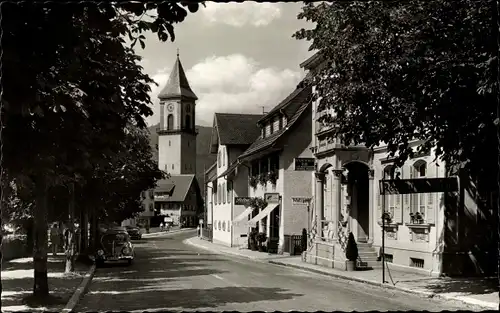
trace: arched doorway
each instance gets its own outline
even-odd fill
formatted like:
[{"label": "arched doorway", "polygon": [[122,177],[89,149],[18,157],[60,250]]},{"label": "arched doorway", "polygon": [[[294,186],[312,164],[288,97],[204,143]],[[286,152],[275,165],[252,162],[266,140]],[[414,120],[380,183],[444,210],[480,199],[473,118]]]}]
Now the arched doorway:
[{"label": "arched doorway", "polygon": [[350,230],[353,234],[357,242],[368,242],[370,233],[370,211],[369,172],[369,166],[363,162],[357,161],[353,161],[348,163],[344,164],[345,171],[342,179],[347,191],[348,200],[346,204],[349,217],[350,215]]}]

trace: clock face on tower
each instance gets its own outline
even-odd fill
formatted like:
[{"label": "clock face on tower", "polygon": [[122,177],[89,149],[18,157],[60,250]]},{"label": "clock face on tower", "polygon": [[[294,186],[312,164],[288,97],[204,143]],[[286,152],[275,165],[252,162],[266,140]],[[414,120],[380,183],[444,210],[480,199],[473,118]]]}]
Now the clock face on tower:
[{"label": "clock face on tower", "polygon": [[167,109],[170,113],[171,112],[174,110],[174,105],[172,104],[168,104]]}]

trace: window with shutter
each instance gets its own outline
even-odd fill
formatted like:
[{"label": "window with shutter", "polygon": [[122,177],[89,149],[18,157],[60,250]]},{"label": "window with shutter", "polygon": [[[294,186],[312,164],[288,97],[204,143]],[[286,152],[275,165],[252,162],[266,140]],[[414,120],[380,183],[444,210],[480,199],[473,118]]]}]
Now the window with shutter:
[{"label": "window with shutter", "polygon": [[229,181],[228,180],[227,185],[228,196],[227,201],[229,203],[231,203],[232,195],[232,183],[233,182]]},{"label": "window with shutter", "polygon": [[[394,202],[395,198],[394,195],[383,195],[384,199],[384,204],[383,211],[388,212],[394,217],[394,208],[395,204]],[[383,177],[384,180],[393,179],[394,175],[394,167],[393,165],[389,165],[384,168]],[[382,214],[379,215],[382,216]]]},{"label": "window with shutter", "polygon": [[[401,223],[402,221],[402,213],[403,207],[401,202],[402,198],[402,194],[396,194],[391,196],[394,200],[393,199],[394,204],[393,208],[393,212],[391,212],[393,218],[393,222],[396,223]],[[394,179],[401,179],[403,174],[401,168],[395,168],[394,173]]]},{"label": "window with shutter", "polygon": [[[402,194],[403,202],[403,222],[406,223],[410,222],[410,214],[411,210],[410,205],[410,194],[404,194],[403,196]],[[411,179],[412,176],[411,171],[411,166],[406,164],[403,168],[403,179]]]},{"label": "window with shutter", "polygon": [[[424,219],[427,219],[427,207],[428,199],[427,201],[428,193],[416,193],[411,195],[411,213],[419,212],[424,214]],[[427,163],[423,160],[417,160],[413,165],[412,174],[415,179],[421,178],[425,178],[427,173]]]},{"label": "window with shutter", "polygon": [[[435,224],[436,204],[437,201],[435,199],[437,194],[433,193],[427,193],[427,205],[425,215],[425,221],[430,224]],[[427,169],[428,177],[433,176],[434,176],[436,172],[433,164],[428,164]]]},{"label": "window with shutter", "polygon": [[225,204],[227,201],[227,192],[226,183],[224,183],[222,184],[223,196],[223,203]]}]

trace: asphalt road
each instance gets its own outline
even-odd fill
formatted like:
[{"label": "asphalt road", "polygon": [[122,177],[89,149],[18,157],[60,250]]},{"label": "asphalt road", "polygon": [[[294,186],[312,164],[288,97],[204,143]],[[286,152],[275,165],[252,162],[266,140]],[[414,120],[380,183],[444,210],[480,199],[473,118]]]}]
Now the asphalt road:
[{"label": "asphalt road", "polygon": [[136,242],[136,260],[132,266],[115,266],[97,269],[89,290],[76,307],[74,311],[117,311],[194,310],[221,311],[226,310],[247,311],[281,311],[298,310],[302,311],[335,310],[345,311],[392,310],[426,310],[431,311],[475,309],[462,304],[425,298],[397,291],[384,289],[285,267],[212,253],[183,244],[181,240],[194,236],[194,231],[161,237],[144,239]]}]

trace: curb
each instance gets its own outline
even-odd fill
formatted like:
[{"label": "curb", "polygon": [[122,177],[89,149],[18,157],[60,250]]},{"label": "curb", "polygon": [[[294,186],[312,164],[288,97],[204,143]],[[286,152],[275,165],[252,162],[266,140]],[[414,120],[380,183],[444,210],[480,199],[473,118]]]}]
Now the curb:
[{"label": "curb", "polygon": [[193,230],[197,230],[194,228],[185,228],[183,229],[170,231],[168,232],[159,232],[147,234],[143,234],[142,237],[143,238],[151,238],[163,236],[167,235],[172,234],[178,233],[185,232]]},{"label": "curb", "polygon": [[254,257],[244,254],[231,251],[223,251],[215,249],[210,248],[202,245],[197,244],[191,241],[192,239],[196,239],[198,237],[194,237],[183,240],[183,243],[189,245],[202,249],[215,253],[220,254],[226,255],[235,256],[245,259],[257,262],[265,263],[269,263],[271,260],[276,259],[280,259],[281,257],[260,258]]},{"label": "curb", "polygon": [[286,267],[294,268],[315,273],[323,275],[335,277],[341,279],[353,281],[389,289],[402,291],[406,293],[412,294],[416,294],[423,297],[430,298],[435,298],[447,300],[459,301],[470,305],[479,306],[484,308],[493,309],[498,309],[498,305],[496,304],[480,300],[472,300],[464,298],[458,298],[455,296],[441,295],[436,293],[420,290],[416,290],[409,288],[385,284],[384,284],[370,280],[365,280],[358,278],[354,277],[350,277],[311,268],[303,267],[292,264],[283,263],[278,261],[273,260],[269,260],[268,263]]},{"label": "curb", "polygon": [[229,255],[236,256],[256,261],[260,261],[260,259],[259,259],[242,254],[232,252],[228,252],[214,249],[201,245],[192,242],[192,239],[198,237],[192,237],[194,238],[190,238],[183,240],[183,243],[189,245],[206,250],[212,252],[219,254]]},{"label": "curb", "polygon": [[82,296],[88,289],[89,286],[95,273],[96,267],[94,263],[86,274],[83,280],[78,287],[68,302],[62,312],[72,312],[75,307]]}]

